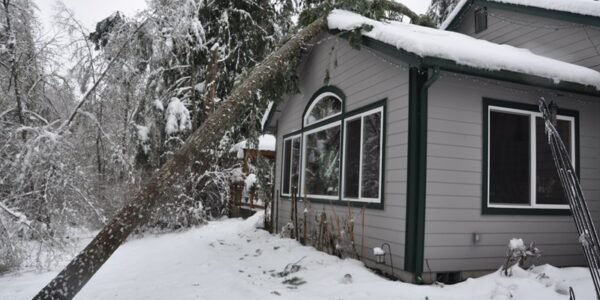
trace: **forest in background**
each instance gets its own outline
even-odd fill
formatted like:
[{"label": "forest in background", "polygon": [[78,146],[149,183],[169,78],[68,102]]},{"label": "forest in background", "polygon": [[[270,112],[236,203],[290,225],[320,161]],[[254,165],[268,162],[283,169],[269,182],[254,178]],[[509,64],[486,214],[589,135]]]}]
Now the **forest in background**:
[{"label": "forest in background", "polygon": [[[251,69],[273,51],[329,0],[172,0],[150,0],[147,8],[134,17],[128,17],[116,12],[99,23],[91,30],[85,27],[67,7],[58,2],[54,25],[60,28],[60,36],[44,36],[37,16],[38,12],[33,0],[0,0],[0,134],[0,273],[24,267],[46,267],[73,244],[73,236],[79,230],[97,230],[107,223],[144,183],[227,98],[235,86],[244,80]],[[273,85],[273,91],[255,91],[256,108],[239,115],[239,126],[228,128],[217,149],[210,149],[210,171],[197,172],[193,165],[179,172],[178,183],[171,186],[148,223],[140,231],[154,230],[167,231],[192,226],[226,214],[230,176],[240,167],[238,158],[229,151],[234,144],[245,139],[256,142],[264,112],[258,109],[284,92],[295,92],[295,81],[290,78]],[[452,9],[455,0],[435,0],[425,16],[438,25]],[[260,186],[268,186],[269,176],[258,176]],[[344,0],[357,6],[366,1]],[[255,172],[269,174],[260,165]]]}]

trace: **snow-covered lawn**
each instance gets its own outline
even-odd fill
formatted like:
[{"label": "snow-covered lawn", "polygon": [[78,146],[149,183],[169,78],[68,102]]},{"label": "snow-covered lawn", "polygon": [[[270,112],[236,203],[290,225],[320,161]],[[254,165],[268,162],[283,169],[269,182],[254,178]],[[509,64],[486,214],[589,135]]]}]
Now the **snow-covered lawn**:
[{"label": "snow-covered lawn", "polygon": [[[568,299],[568,296],[559,294],[556,290],[568,290],[568,286],[573,286],[578,299],[594,299],[594,291],[588,270],[581,268],[558,269],[547,265],[536,268],[533,272],[515,269],[513,277],[507,278],[497,273],[451,286],[419,286],[386,280],[374,274],[357,261],[340,259],[300,245],[295,241],[274,236],[254,227],[262,221],[259,215],[246,220],[233,219],[209,223],[205,226],[184,232],[149,237],[131,241],[122,246],[82,290],[76,299],[345,299],[392,299],[396,300],[439,299]],[[29,299],[54,276],[56,272],[39,273],[32,272],[0,276],[0,299]],[[303,267],[296,272],[280,278],[278,273],[283,271],[287,265],[296,262]]]}]

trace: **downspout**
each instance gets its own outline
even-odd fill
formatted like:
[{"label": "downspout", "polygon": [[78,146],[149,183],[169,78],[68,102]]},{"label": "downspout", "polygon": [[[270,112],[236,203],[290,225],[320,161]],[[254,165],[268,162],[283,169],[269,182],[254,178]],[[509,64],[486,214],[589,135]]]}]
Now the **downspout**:
[{"label": "downspout", "polygon": [[439,68],[434,68],[430,78],[427,67],[415,66],[409,69],[409,122],[408,153],[407,170],[408,168],[407,187],[405,241],[405,260],[404,269],[415,275],[414,279],[418,284],[423,282],[421,275],[423,273],[424,251],[425,211],[426,180],[427,152],[428,90],[439,77]]},{"label": "downspout", "polygon": [[[424,255],[425,223],[426,199],[427,154],[428,134],[428,100],[429,88],[439,79],[440,73],[439,67],[433,67],[432,74],[422,85],[419,97],[419,142],[418,179],[418,183],[417,194],[418,192],[416,235],[415,268],[416,281],[420,284],[423,283],[422,275],[423,271]],[[423,71],[427,77],[427,68]]]}]

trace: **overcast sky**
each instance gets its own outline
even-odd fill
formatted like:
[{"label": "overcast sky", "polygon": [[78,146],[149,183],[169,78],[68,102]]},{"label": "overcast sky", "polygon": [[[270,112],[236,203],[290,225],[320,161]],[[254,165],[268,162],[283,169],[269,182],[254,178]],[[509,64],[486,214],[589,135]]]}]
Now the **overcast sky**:
[{"label": "overcast sky", "polygon": [[[75,12],[77,18],[82,21],[89,29],[93,29],[96,23],[118,10],[129,16],[133,15],[138,11],[144,9],[146,6],[145,0],[63,0],[64,3]],[[47,30],[51,24],[52,16],[54,13],[55,0],[35,0],[40,10],[39,12],[42,22]],[[395,0],[403,3],[413,10],[418,13],[424,13],[429,5],[430,0]]]}]

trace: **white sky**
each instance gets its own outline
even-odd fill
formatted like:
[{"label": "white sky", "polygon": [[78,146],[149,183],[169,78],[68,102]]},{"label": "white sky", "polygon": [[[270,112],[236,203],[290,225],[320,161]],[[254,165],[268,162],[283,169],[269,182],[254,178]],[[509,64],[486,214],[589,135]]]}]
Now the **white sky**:
[{"label": "white sky", "polygon": [[[114,12],[118,10],[129,16],[133,15],[138,11],[146,7],[146,0],[63,0],[67,7],[73,10],[77,18],[82,21],[92,32],[96,23],[110,15]],[[35,0],[40,10],[39,12],[42,22],[48,31],[51,26],[52,17],[54,13],[54,7],[57,0]],[[404,4],[417,13],[421,14],[425,12],[431,0],[394,0]]]},{"label": "white sky", "polygon": [[[84,25],[93,31],[96,23],[109,16],[116,11],[120,11],[126,15],[130,16],[134,15],[137,11],[144,9],[146,6],[146,0],[63,0],[63,1],[67,7],[74,11],[76,18],[82,21]],[[56,0],[34,0],[37,4],[39,9],[39,13],[42,23],[47,31],[52,25],[52,17],[55,13]]]}]

